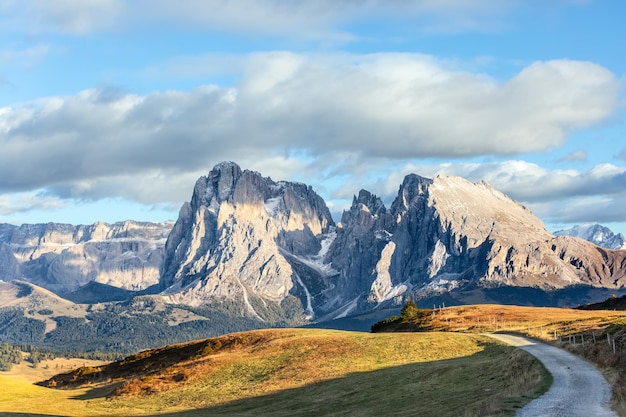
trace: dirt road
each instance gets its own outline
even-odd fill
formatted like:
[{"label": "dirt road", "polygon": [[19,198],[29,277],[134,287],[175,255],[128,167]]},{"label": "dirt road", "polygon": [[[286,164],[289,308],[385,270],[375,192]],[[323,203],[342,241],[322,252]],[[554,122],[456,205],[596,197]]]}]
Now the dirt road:
[{"label": "dirt road", "polygon": [[617,417],[616,413],[610,409],[611,388],[607,381],[594,366],[570,353],[556,347],[519,336],[500,334],[490,334],[489,336],[525,350],[540,360],[553,376],[554,380],[553,384],[547,393],[528,404],[517,412],[516,417],[574,417],[578,416],[611,417]]}]

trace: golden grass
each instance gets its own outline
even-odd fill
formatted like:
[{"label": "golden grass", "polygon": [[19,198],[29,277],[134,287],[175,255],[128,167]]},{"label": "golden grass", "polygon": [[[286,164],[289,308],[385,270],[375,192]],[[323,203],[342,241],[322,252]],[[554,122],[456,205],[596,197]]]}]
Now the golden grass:
[{"label": "golden grass", "polygon": [[3,376],[21,380],[32,383],[44,380],[63,372],[67,372],[82,366],[98,366],[107,362],[84,359],[75,359],[55,358],[56,359],[42,361],[35,367],[30,362],[24,361],[17,365],[13,365],[10,371],[0,371],[0,376]]},{"label": "golden grass", "polygon": [[564,308],[552,308],[494,305],[473,305],[469,306],[450,307],[436,310],[433,316],[433,330],[475,332],[481,333],[499,331],[509,331],[522,333],[534,337],[545,339],[554,339],[555,330],[557,339],[585,331],[601,331],[615,322],[626,318],[626,311],[598,310],[580,310]]},{"label": "golden grass", "polygon": [[[4,389],[0,393],[0,408],[8,417],[12,413],[37,413],[43,415],[56,415],[83,416],[106,415],[132,416],[164,414],[168,416],[221,415],[303,415],[389,415],[460,416],[512,414],[516,408],[538,393],[537,388],[545,378],[544,370],[526,354],[480,335],[448,333],[410,333],[376,334],[309,329],[281,329],[250,332],[244,334],[256,343],[241,344],[195,360],[184,361],[155,374],[110,385],[62,391],[42,388],[4,377],[0,381]],[[105,399],[115,389],[118,396]]]},{"label": "golden grass", "polygon": [[[545,341],[570,351],[586,359],[596,365],[612,385],[613,393],[612,404],[620,416],[626,416],[626,311],[606,310],[579,310],[563,308],[544,308],[492,305],[474,305],[454,307],[437,310],[433,317],[433,329],[458,332],[485,332],[502,331],[518,333]],[[615,343],[615,351],[613,351],[613,339]]]}]

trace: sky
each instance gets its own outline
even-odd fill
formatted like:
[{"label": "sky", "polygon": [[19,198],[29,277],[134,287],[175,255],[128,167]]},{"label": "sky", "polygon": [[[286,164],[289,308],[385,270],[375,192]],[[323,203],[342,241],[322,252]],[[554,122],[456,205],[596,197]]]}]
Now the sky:
[{"label": "sky", "polygon": [[532,210],[553,231],[585,223],[600,223],[626,234],[626,61],[624,53],[626,2],[619,0],[177,0],[0,0],[0,222],[18,224],[55,222],[85,224],[126,220],[155,221],[176,220],[181,203],[190,199],[195,181],[221,161],[233,161],[272,179],[305,182],[326,200],[337,221],[360,189],[367,189],[391,203],[405,174],[412,173],[431,178],[438,175],[458,175],[475,182],[484,180]]}]

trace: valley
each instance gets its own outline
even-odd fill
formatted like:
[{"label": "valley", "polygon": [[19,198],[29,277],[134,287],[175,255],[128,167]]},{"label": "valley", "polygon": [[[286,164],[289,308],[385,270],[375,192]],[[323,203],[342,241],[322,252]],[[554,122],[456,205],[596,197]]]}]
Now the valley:
[{"label": "valley", "polygon": [[[110,415],[115,416],[165,415],[169,416],[222,415],[328,415],[340,410],[342,415],[350,416],[391,414],[396,415],[455,416],[513,415],[516,410],[546,390],[550,384],[550,378],[536,360],[521,351],[486,337],[484,333],[503,332],[529,335],[573,352],[596,364],[613,385],[613,406],[621,415],[625,415],[621,364],[625,354],[626,312],[600,309],[602,304],[583,309],[525,307],[497,305],[472,305],[431,309],[403,309],[400,319],[407,326],[396,327],[394,332],[370,333],[315,329],[266,329],[237,333],[144,351],[109,365],[83,362],[72,372],[55,376],[44,383],[48,388],[31,384],[38,374],[40,381],[50,376],[50,366],[45,362],[29,369],[27,379],[18,368],[12,374],[0,373],[4,392],[0,394],[4,416],[18,416],[34,413],[51,416],[60,415],[58,405],[63,407],[63,415],[74,416]],[[616,353],[606,342],[607,335],[618,343]],[[612,305],[619,301],[607,300]]]}]

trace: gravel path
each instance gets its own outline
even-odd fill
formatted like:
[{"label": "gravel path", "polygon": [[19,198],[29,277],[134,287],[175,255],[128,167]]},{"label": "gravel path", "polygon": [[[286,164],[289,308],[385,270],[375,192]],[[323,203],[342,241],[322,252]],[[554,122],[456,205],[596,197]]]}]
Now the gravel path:
[{"label": "gravel path", "polygon": [[489,336],[525,350],[540,360],[552,375],[554,379],[553,385],[544,395],[532,401],[516,413],[516,417],[573,417],[577,416],[612,417],[617,417],[617,414],[610,409],[611,388],[607,381],[594,366],[570,353],[556,347],[519,336],[500,334],[490,334]]}]

